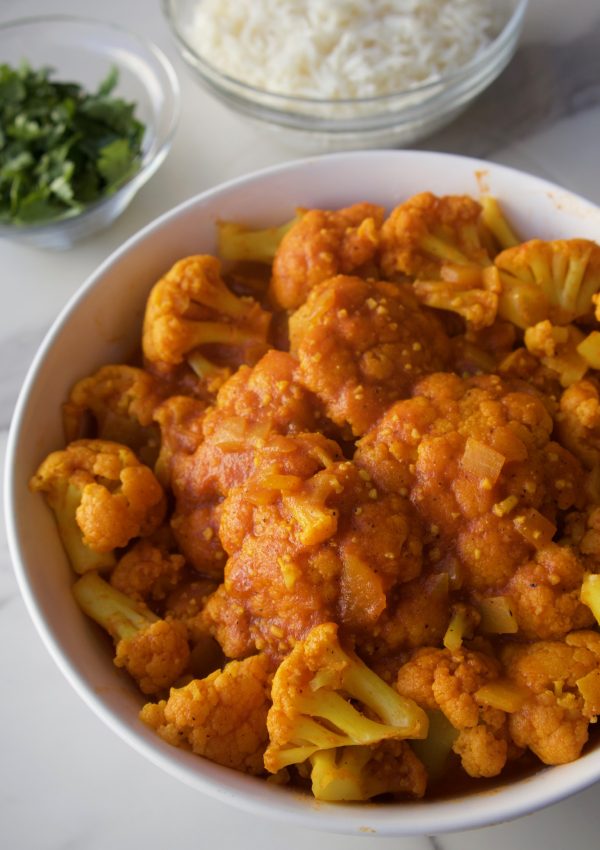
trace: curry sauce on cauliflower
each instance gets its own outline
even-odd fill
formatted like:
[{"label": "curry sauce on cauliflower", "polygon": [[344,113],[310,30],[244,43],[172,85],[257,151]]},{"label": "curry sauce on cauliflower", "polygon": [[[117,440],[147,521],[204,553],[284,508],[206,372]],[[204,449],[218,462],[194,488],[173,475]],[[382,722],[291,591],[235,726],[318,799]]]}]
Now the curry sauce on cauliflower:
[{"label": "curry sauce on cauliflower", "polygon": [[115,662],[147,698],[139,717],[165,741],[227,767],[310,791],[317,799],[333,802],[433,797],[463,777],[469,782],[576,760],[588,745],[600,708],[600,246],[586,239],[519,240],[495,199],[422,193],[405,200],[390,212],[365,200],[339,210],[298,210],[295,220],[256,232],[232,222],[219,223],[219,257],[198,254],[180,259],[150,288],[136,362],[103,365],[77,382],[63,405],[65,444],[42,461],[30,484],[47,499],[75,575],[75,601],[113,638]]}]

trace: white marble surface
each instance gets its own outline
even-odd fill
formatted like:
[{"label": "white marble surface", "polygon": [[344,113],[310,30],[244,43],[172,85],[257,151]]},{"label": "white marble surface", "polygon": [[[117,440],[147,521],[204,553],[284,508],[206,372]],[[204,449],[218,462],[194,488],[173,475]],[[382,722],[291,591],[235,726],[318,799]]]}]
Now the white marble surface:
[{"label": "white marble surface", "polygon": [[[62,677],[35,632],[17,591],[3,532],[0,539],[0,847],[15,850],[129,848],[151,850],[175,845],[180,850],[203,848],[300,848],[310,843],[325,850],[365,850],[376,845],[418,850],[430,847],[454,850],[524,848],[551,850],[591,850],[599,845],[596,825],[600,791],[598,785],[552,808],[512,823],[461,834],[399,840],[314,834],[257,820],[200,796],[144,761],[95,718]],[[0,311],[0,420],[2,456],[14,401],[36,346],[60,308],[97,264],[130,235],[161,212],[209,186],[251,170],[293,158],[295,153],[260,135],[201,92],[177,58],[157,0],[62,0],[1,0],[0,21],[43,12],[77,12],[123,23],[154,39],[172,57],[182,85],[183,112],[173,149],[166,163],[117,224],[108,231],[61,255],[0,242],[4,310]],[[522,45],[509,70],[452,126],[421,143],[418,147],[473,155],[514,166],[551,179],[600,203],[598,155],[600,136],[600,3],[596,0],[571,0],[567,3],[531,0]]]}]

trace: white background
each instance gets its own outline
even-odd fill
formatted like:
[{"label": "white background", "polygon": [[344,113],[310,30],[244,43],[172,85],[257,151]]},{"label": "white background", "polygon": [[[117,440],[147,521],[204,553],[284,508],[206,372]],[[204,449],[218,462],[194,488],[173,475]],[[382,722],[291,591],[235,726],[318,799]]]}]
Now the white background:
[{"label": "white background", "polygon": [[[510,848],[591,850],[599,845],[596,827],[600,790],[597,786],[548,810],[513,823],[458,835],[395,840],[315,834],[255,819],[202,797],[143,760],[93,716],[62,678],[36,634],[17,591],[3,533],[0,544],[0,847],[15,850],[127,848],[131,850],[222,848],[294,849],[311,845],[328,850],[368,850],[375,847],[506,850]],[[0,270],[4,303],[0,315],[0,410],[3,445],[18,389],[39,340],[61,307],[96,265],[129,236],[159,214],[201,190],[251,170],[294,158],[298,154],[250,128],[202,92],[177,56],[157,0],[62,0],[1,0],[0,22],[34,13],[69,12],[115,21],[155,40],[173,60],[182,87],[183,111],[172,152],[161,169],[112,229],[61,255],[0,242]],[[600,203],[599,141],[600,137],[600,5],[597,0],[572,0],[562,3],[531,0],[522,46],[509,70],[453,125],[418,146],[474,155],[509,164],[551,179]]]}]

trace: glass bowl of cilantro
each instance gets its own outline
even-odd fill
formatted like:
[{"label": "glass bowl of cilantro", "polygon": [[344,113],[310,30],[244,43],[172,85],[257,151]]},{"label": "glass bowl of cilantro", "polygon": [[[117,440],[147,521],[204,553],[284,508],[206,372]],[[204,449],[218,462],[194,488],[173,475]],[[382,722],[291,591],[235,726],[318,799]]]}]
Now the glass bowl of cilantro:
[{"label": "glass bowl of cilantro", "polygon": [[179,113],[179,90],[176,75],[167,59],[156,46],[113,24],[81,18],[58,15],[16,20],[0,26],[0,236],[46,248],[63,249],[111,224],[125,209],[139,189],[161,165],[171,144]]}]

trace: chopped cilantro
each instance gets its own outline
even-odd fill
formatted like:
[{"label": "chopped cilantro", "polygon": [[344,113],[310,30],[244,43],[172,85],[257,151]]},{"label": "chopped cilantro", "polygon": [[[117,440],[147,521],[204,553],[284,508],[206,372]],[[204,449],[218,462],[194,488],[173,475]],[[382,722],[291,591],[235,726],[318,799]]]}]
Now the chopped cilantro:
[{"label": "chopped cilantro", "polygon": [[88,93],[77,83],[52,81],[50,68],[33,69],[25,62],[18,69],[0,63],[0,223],[33,224],[76,214],[89,204],[113,192],[139,169],[144,126],[134,115],[135,105],[112,95],[118,81],[118,71],[113,67],[94,93]]}]

